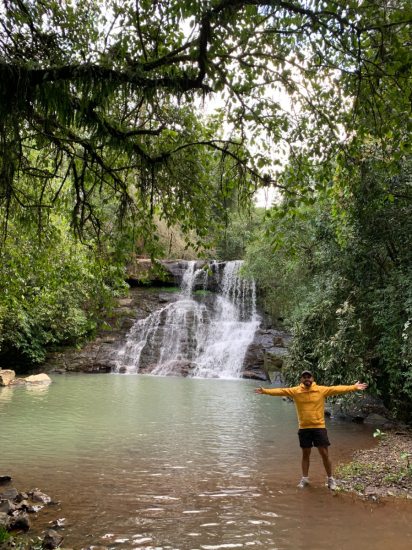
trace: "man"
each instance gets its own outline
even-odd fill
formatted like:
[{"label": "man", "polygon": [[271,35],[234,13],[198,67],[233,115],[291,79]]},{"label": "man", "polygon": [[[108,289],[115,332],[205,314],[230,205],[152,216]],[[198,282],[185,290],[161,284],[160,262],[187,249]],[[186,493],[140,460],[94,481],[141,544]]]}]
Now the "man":
[{"label": "man", "polygon": [[276,396],[287,396],[294,400],[299,423],[299,439],[302,450],[302,478],[298,485],[300,489],[309,484],[309,471],[310,457],[312,446],[316,447],[320,453],[327,476],[327,486],[332,490],[336,490],[336,482],[332,474],[332,465],[328,453],[328,448],[330,444],[325,426],[324,403],[326,397],[366,389],[368,384],[357,382],[353,385],[325,386],[319,386],[315,383],[311,372],[306,370],[301,373],[300,386],[285,388],[277,388],[265,389],[261,387],[256,389],[255,393]]}]

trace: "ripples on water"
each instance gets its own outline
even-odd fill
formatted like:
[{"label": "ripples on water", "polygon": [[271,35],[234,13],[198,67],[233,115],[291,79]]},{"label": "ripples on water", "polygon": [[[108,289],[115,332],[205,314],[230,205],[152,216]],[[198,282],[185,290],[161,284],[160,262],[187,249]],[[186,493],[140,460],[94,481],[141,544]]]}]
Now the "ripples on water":
[{"label": "ripples on water", "polygon": [[[1,434],[0,471],[11,474],[18,489],[23,491],[37,486],[62,504],[41,511],[33,532],[39,533],[54,519],[66,517],[64,546],[76,549],[92,545],[114,548],[177,549],[181,550],[242,548],[323,550],[331,548],[344,550],[393,548],[399,550],[412,548],[411,511],[410,502],[380,505],[362,502],[346,495],[333,495],[324,486],[324,476],[319,457],[314,452],[310,487],[302,492],[295,487],[300,475],[300,451],[298,447],[296,420],[293,405],[280,399],[254,395],[252,382],[109,375],[56,376],[51,387],[5,388],[0,391],[0,414]],[[348,458],[355,447],[372,445],[371,431],[362,426],[333,421],[329,424],[333,458]]]}]

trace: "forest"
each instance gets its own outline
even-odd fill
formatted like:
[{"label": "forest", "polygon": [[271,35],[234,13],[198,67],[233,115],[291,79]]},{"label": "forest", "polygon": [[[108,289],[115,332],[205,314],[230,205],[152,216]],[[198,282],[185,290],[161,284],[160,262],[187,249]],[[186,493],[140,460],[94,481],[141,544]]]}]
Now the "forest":
[{"label": "forest", "polygon": [[[263,309],[294,335],[284,379],[293,383],[302,368],[309,368],[326,384],[365,380],[397,419],[412,420],[412,7],[409,0],[67,0],[2,0],[0,15],[0,365],[19,364],[28,369],[43,362],[48,351],[58,346],[76,346],[91,338],[118,297],[127,293],[126,270],[132,257],[173,258],[244,259],[244,276],[257,280]],[[265,208],[255,202],[259,193],[273,196]]]}]

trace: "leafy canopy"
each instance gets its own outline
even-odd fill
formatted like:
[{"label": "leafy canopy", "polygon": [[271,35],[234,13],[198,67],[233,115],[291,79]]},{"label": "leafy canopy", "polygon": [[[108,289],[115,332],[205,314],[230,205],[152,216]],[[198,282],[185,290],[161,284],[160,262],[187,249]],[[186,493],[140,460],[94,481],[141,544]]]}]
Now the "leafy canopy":
[{"label": "leafy canopy", "polygon": [[[358,127],[363,109],[371,110],[382,138],[410,110],[409,87],[411,56],[408,39],[411,10],[409,0],[336,1],[320,0],[111,0],[57,1],[4,0],[0,33],[0,201],[7,215],[14,203],[42,209],[52,208],[65,185],[73,187],[72,208],[74,225],[79,231],[90,222],[98,232],[99,220],[94,197],[105,190],[119,202],[119,212],[131,207],[138,218],[157,214],[171,223],[182,220],[190,228],[206,231],[208,215],[196,217],[211,201],[217,205],[236,183],[247,199],[258,186],[272,184],[302,195],[311,185],[305,177],[305,161],[320,162],[344,146],[345,137]],[[224,106],[220,116],[204,129],[193,107],[217,93]],[[301,178],[280,178],[282,154],[300,159]],[[24,176],[29,177],[33,188],[44,190],[52,185],[52,199],[24,192],[19,183]],[[388,114],[381,92],[387,88],[397,98]],[[209,174],[218,175],[213,186],[204,182]],[[404,133],[396,136],[398,143],[408,146]],[[200,149],[211,152],[206,161]]]}]

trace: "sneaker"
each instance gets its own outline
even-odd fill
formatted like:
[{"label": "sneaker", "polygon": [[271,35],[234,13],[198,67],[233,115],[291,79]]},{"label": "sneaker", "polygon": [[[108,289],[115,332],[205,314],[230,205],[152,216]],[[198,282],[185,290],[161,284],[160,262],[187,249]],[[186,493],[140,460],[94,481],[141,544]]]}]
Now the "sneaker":
[{"label": "sneaker", "polygon": [[335,490],[337,489],[337,485],[335,479],[333,477],[329,477],[327,481],[327,485],[330,490]]},{"label": "sneaker", "polygon": [[309,485],[309,481],[308,478],[304,477],[302,477],[302,478],[297,486],[297,487],[302,489]]}]

